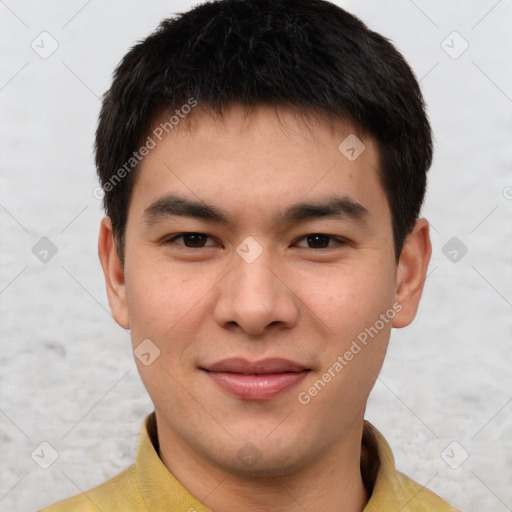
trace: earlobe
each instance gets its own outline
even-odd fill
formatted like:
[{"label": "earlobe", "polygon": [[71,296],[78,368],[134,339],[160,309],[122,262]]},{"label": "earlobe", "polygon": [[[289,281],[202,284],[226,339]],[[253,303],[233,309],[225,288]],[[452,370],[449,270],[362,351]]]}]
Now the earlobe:
[{"label": "earlobe", "polygon": [[432,250],[429,231],[429,225],[426,219],[422,218],[417,220],[413,229],[406,239],[398,263],[396,284],[395,299],[402,307],[400,311],[395,317],[392,324],[393,327],[398,328],[404,327],[410,324],[416,315],[425,282],[427,270],[431,255]]},{"label": "earlobe", "polygon": [[108,299],[111,311],[113,317],[120,326],[126,329],[130,328],[126,296],[126,290],[123,263],[122,263],[117,250],[115,239],[112,229],[111,218],[105,217],[101,222],[98,243],[98,253],[104,275]]}]

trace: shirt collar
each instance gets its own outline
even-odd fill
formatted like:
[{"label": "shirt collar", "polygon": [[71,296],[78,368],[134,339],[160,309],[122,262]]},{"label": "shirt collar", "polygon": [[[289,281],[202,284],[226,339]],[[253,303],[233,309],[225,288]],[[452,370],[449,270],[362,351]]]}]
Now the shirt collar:
[{"label": "shirt collar", "polygon": [[136,469],[139,488],[143,498],[150,512],[174,512],[179,509],[183,511],[212,512],[188,492],[172,474],[162,462],[158,454],[159,448],[155,412],[147,416],[143,424],[136,462]]},{"label": "shirt collar", "polygon": [[399,484],[399,480],[396,476],[397,474],[394,457],[391,448],[380,432],[369,422],[365,420],[363,430],[361,456],[361,472],[364,483],[368,491],[371,496],[363,512],[376,512],[384,510],[398,510],[403,507],[399,500],[400,493],[398,488]]},{"label": "shirt collar", "polygon": [[[187,491],[165,466],[158,455],[159,447],[155,412],[147,416],[143,424],[136,462],[136,469],[139,489],[150,512],[171,512],[177,510],[201,512],[212,512]],[[397,482],[394,458],[390,447],[384,438],[372,424],[365,420],[363,429],[361,459],[361,472],[365,486],[371,496],[363,512],[375,512],[383,510],[398,510],[400,490]]]}]

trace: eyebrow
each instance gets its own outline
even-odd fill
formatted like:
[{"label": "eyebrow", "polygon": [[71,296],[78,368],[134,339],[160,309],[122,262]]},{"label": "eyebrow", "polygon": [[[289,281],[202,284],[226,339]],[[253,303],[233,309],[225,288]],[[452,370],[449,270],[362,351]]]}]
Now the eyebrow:
[{"label": "eyebrow", "polygon": [[[279,213],[273,219],[275,224],[290,224],[308,221],[321,218],[335,218],[361,222],[365,222],[369,214],[368,208],[346,196],[332,196],[322,200],[298,203]],[[147,224],[155,223],[172,216],[184,216],[212,222],[216,222],[231,225],[235,223],[230,214],[202,201],[192,200],[173,195],[167,195],[158,199],[148,206],[144,211],[142,219]]]}]

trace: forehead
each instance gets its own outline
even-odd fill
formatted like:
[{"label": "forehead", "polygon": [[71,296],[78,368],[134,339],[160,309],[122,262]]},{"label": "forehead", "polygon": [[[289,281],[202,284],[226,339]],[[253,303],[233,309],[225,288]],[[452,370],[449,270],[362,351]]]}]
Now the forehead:
[{"label": "forehead", "polygon": [[261,105],[250,110],[234,104],[219,117],[208,111],[199,109],[171,124],[169,114],[163,114],[155,121],[150,135],[155,141],[154,147],[139,165],[132,196],[132,201],[142,207],[165,193],[181,195],[234,209],[233,214],[245,214],[249,211],[262,216],[266,211],[275,218],[280,206],[293,203],[305,198],[313,200],[331,195],[346,196],[361,204],[369,203],[369,210],[377,206],[385,209],[387,202],[378,177],[378,151],[375,141],[344,120],[335,122],[319,115],[302,112],[292,108]]},{"label": "forehead", "polygon": [[285,104],[276,106],[263,103],[252,106],[243,106],[238,102],[222,107],[222,113],[209,106],[197,106],[186,114],[178,116],[171,112],[163,112],[152,122],[151,135],[157,138],[157,142],[172,143],[172,139],[190,142],[194,140],[204,142],[221,138],[256,143],[262,146],[266,142],[276,141],[276,135],[280,142],[286,141],[287,150],[294,145],[308,149],[332,146],[333,142],[340,141],[349,135],[355,136],[360,140],[374,142],[370,136],[354,122],[331,114],[304,109]]}]

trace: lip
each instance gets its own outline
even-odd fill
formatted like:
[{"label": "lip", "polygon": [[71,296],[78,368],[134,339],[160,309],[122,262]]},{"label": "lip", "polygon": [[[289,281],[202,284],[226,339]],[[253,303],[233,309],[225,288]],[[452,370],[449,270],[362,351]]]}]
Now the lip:
[{"label": "lip", "polygon": [[294,386],[304,379],[310,370],[303,365],[281,358],[270,358],[255,362],[251,362],[242,358],[231,358],[222,360],[202,369],[220,388],[237,397],[247,400],[268,400],[275,397]]}]

